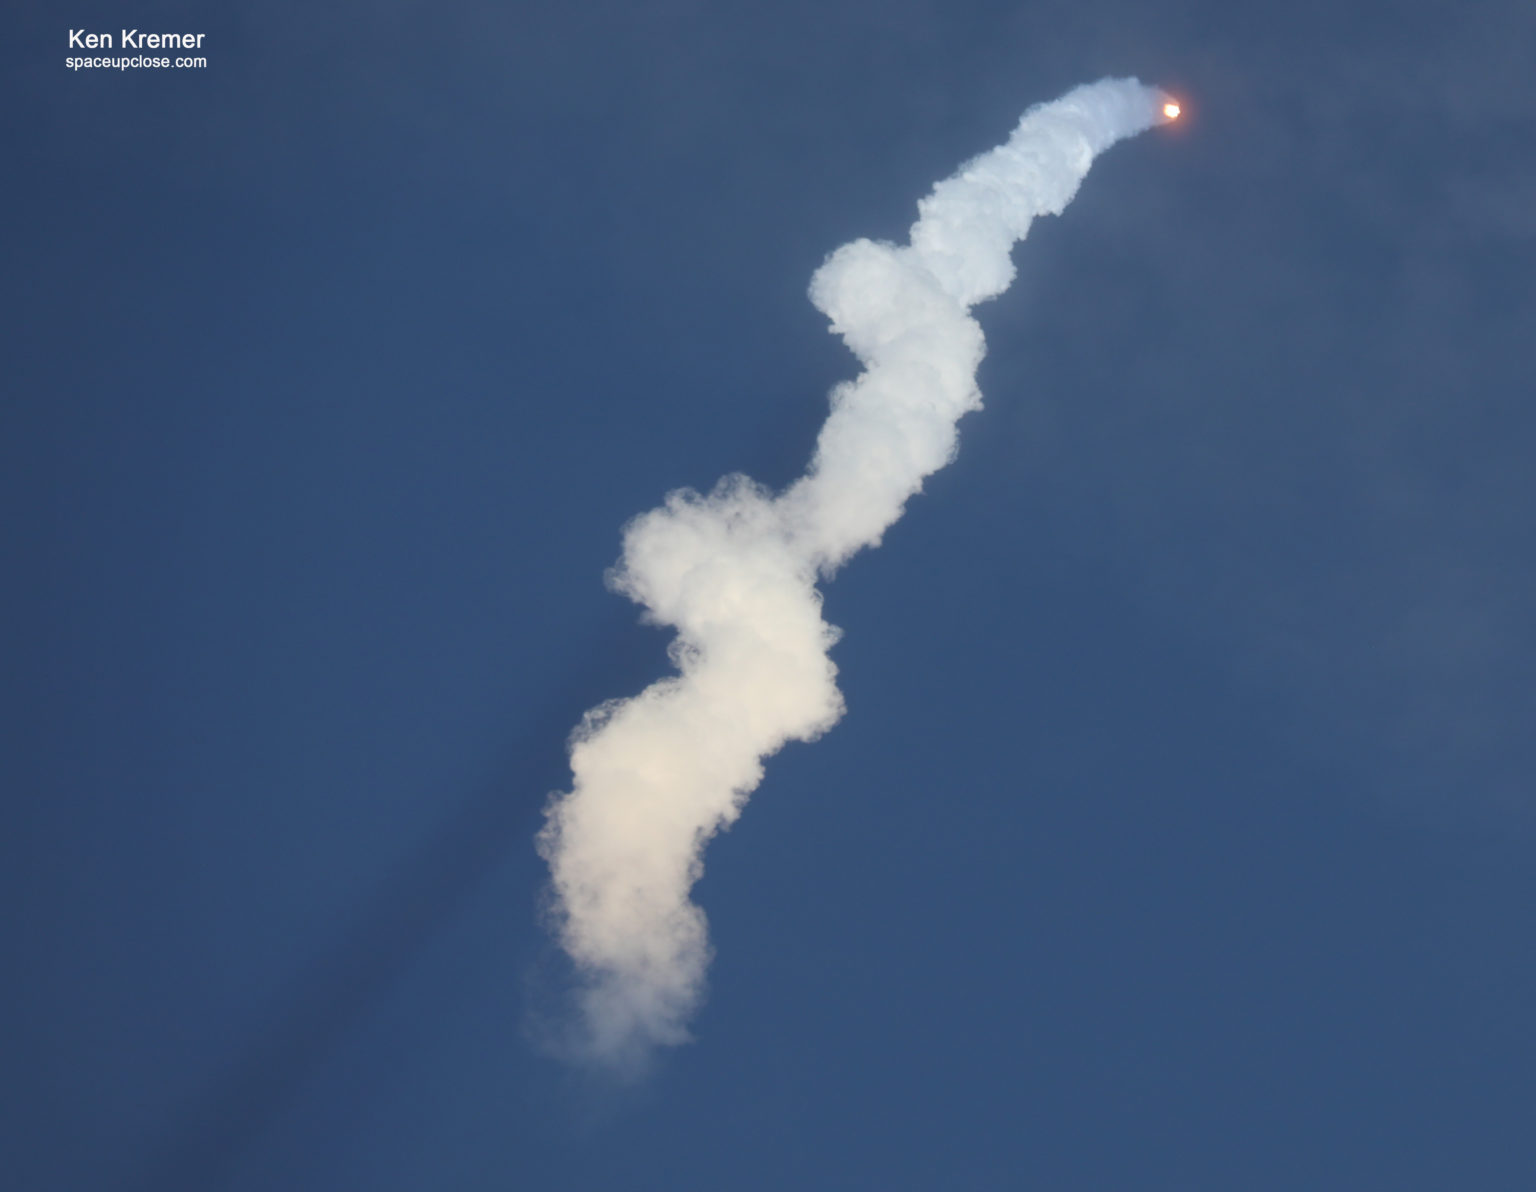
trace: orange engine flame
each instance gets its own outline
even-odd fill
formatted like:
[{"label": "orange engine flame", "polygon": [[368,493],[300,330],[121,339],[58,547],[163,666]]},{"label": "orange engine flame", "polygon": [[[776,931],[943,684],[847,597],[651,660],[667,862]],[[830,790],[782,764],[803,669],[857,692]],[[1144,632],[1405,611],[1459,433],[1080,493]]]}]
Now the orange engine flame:
[{"label": "orange engine flame", "polygon": [[1170,120],[1177,119],[1181,113],[1181,109],[1178,103],[1170,101],[1164,104],[1162,110],[1165,117]]}]

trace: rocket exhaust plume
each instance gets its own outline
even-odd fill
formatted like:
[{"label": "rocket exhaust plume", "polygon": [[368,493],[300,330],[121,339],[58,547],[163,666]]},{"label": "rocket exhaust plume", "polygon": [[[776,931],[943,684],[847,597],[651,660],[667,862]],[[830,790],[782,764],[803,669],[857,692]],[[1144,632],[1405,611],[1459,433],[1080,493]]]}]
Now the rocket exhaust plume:
[{"label": "rocket exhaust plume", "polygon": [[810,297],[866,368],[855,381],[838,385],[807,474],[778,495],[739,475],[724,478],[708,496],[682,489],[625,528],[622,559],[608,575],[610,586],[644,606],[646,619],[678,630],[668,652],[678,671],[632,698],[605,703],[589,712],[571,737],[572,790],[552,797],[538,845],[551,870],[549,907],[554,929],[580,980],[577,1022],[562,1047],[575,1058],[628,1074],[640,1069],[655,1047],[687,1041],[687,1022],[701,1000],[710,952],[704,913],[689,898],[708,839],[734,821],[762,777],[762,761],[791,740],[813,740],[839,720],[843,706],[829,652],[840,632],[822,619],[818,583],[860,549],[877,544],[927,477],[955,455],[958,418],[981,405],[975,379],[985,341],[968,308],[1003,292],[1014,278],[1011,250],[1037,215],[1061,213],[1097,154],[1117,141],[1171,118],[1169,97],[1130,78],[1086,85],[1026,113],[1007,143],[971,161],[922,200],[906,247],[860,239],[834,251],[812,278]]}]

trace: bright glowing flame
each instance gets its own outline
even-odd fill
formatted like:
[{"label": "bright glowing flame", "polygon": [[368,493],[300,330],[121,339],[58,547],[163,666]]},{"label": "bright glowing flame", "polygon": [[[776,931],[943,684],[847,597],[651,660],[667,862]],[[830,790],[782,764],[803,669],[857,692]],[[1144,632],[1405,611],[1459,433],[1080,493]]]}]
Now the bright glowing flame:
[{"label": "bright glowing flame", "polygon": [[1177,119],[1181,113],[1181,109],[1179,104],[1175,102],[1169,102],[1164,104],[1162,111],[1165,117],[1170,120]]}]

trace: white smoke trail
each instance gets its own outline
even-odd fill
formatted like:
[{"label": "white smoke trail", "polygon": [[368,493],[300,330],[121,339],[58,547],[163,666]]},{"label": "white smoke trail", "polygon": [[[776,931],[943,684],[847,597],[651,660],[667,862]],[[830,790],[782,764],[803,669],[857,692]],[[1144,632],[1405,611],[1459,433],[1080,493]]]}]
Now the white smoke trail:
[{"label": "white smoke trail", "polygon": [[1134,80],[1102,80],[1028,111],[1007,143],[971,161],[921,202],[908,247],[858,240],[835,251],[813,277],[809,296],[866,367],[859,379],[836,387],[808,474],[776,497],[742,475],[727,477],[707,496],[682,489],[626,527],[622,560],[609,575],[610,585],[645,607],[648,620],[677,627],[670,654],[679,674],[589,712],[571,739],[573,789],[552,799],[538,844],[551,869],[555,930],[583,979],[580,1025],[572,1047],[582,1059],[630,1070],[658,1045],[686,1041],[686,1023],[700,1000],[710,951],[703,912],[689,898],[708,838],[734,821],[762,776],[762,760],[791,740],[812,740],[834,724],[844,709],[828,652],[839,632],[823,620],[817,583],[862,547],[876,545],[927,476],[953,458],[958,418],[981,405],[974,379],[985,341],[968,308],[1005,290],[1015,274],[1009,253],[1037,215],[1062,211],[1099,151],[1162,120],[1165,95]]}]

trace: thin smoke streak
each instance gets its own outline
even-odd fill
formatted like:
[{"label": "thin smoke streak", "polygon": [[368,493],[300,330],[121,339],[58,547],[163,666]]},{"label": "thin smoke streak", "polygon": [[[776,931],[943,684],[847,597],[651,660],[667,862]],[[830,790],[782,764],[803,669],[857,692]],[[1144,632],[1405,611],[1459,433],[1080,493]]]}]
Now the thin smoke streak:
[{"label": "thin smoke streak", "polygon": [[551,869],[551,913],[555,933],[581,978],[577,1022],[560,1044],[569,1056],[627,1074],[640,1070],[656,1046],[687,1041],[687,1023],[702,998],[710,951],[704,914],[689,898],[708,839],[733,822],[762,778],[762,761],[791,740],[810,741],[832,727],[844,710],[829,652],[840,632],[822,619],[817,579],[830,577],[854,552],[877,544],[927,477],[954,458],[959,418],[982,404],[974,379],[986,345],[969,308],[1004,291],[1015,276],[1010,253],[1037,215],[1061,212],[1097,155],[1113,143],[1173,117],[1161,92],[1127,78],[1090,84],[1027,112],[1007,143],[969,162],[924,199],[906,247],[859,239],[835,251],[811,279],[810,297],[865,367],[858,379],[837,386],[807,474],[777,496],[742,475],[725,477],[709,495],[681,489],[625,528],[623,557],[607,577],[611,586],[643,606],[646,620],[678,630],[669,652],[678,672],[632,697],[590,710],[571,738],[572,790],[553,797],[538,844]]}]

